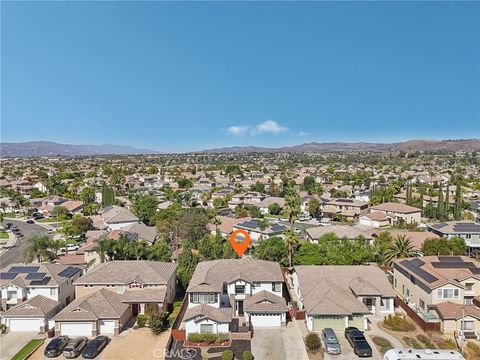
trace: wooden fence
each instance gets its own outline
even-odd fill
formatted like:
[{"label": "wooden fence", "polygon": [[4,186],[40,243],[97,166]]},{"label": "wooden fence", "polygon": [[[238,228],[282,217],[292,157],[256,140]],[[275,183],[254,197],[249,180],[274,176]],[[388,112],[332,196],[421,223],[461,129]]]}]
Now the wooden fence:
[{"label": "wooden fence", "polygon": [[419,315],[412,309],[402,300],[399,298],[395,298],[395,305],[402,308],[407,314],[423,331],[428,332],[441,332],[441,322],[427,322]]}]

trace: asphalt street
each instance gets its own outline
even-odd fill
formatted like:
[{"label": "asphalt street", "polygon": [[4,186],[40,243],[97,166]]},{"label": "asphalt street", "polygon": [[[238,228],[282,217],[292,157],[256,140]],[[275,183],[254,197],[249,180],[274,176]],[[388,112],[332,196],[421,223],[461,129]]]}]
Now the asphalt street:
[{"label": "asphalt street", "polygon": [[16,226],[24,236],[18,239],[13,247],[9,249],[0,255],[0,267],[2,268],[9,265],[13,263],[21,263],[25,262],[25,256],[24,258],[25,251],[28,246],[28,239],[36,236],[43,235],[47,235],[47,229],[39,225],[35,224],[28,224],[24,221],[16,220],[5,219],[2,224],[4,227],[6,223],[11,223]]}]

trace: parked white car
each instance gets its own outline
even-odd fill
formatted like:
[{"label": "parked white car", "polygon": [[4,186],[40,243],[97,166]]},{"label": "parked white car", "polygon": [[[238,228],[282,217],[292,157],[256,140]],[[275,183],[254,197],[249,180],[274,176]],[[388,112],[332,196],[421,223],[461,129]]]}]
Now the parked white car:
[{"label": "parked white car", "polygon": [[68,244],[66,249],[65,247],[60,248],[60,252],[66,252],[68,249],[68,252],[75,251],[79,249],[79,246],[74,244]]}]

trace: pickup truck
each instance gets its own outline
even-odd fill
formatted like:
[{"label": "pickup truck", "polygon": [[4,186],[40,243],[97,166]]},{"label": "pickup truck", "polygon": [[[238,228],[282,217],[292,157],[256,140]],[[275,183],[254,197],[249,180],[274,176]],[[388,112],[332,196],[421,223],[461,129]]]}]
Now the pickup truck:
[{"label": "pickup truck", "polygon": [[356,355],[360,357],[372,357],[372,349],[368,343],[364,335],[358,328],[354,327],[346,327],[345,330],[345,337],[352,347]]},{"label": "pickup truck", "polygon": [[68,252],[75,251],[79,249],[79,246],[77,245],[72,244],[68,244],[66,248],[64,247],[60,248],[61,253],[62,252],[66,252],[68,249]]}]

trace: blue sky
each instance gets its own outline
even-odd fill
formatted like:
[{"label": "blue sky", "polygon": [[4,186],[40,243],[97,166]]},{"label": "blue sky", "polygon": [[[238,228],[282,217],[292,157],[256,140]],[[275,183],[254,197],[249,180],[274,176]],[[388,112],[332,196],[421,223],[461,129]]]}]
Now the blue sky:
[{"label": "blue sky", "polygon": [[78,144],[122,144],[165,151],[183,151],[235,145],[281,146],[313,141],[364,141],[387,142],[416,138],[440,139],[480,137],[480,4],[476,2],[316,2],[237,3],[227,2],[178,3],[160,2],[1,2],[1,95],[1,141],[47,140]]}]

